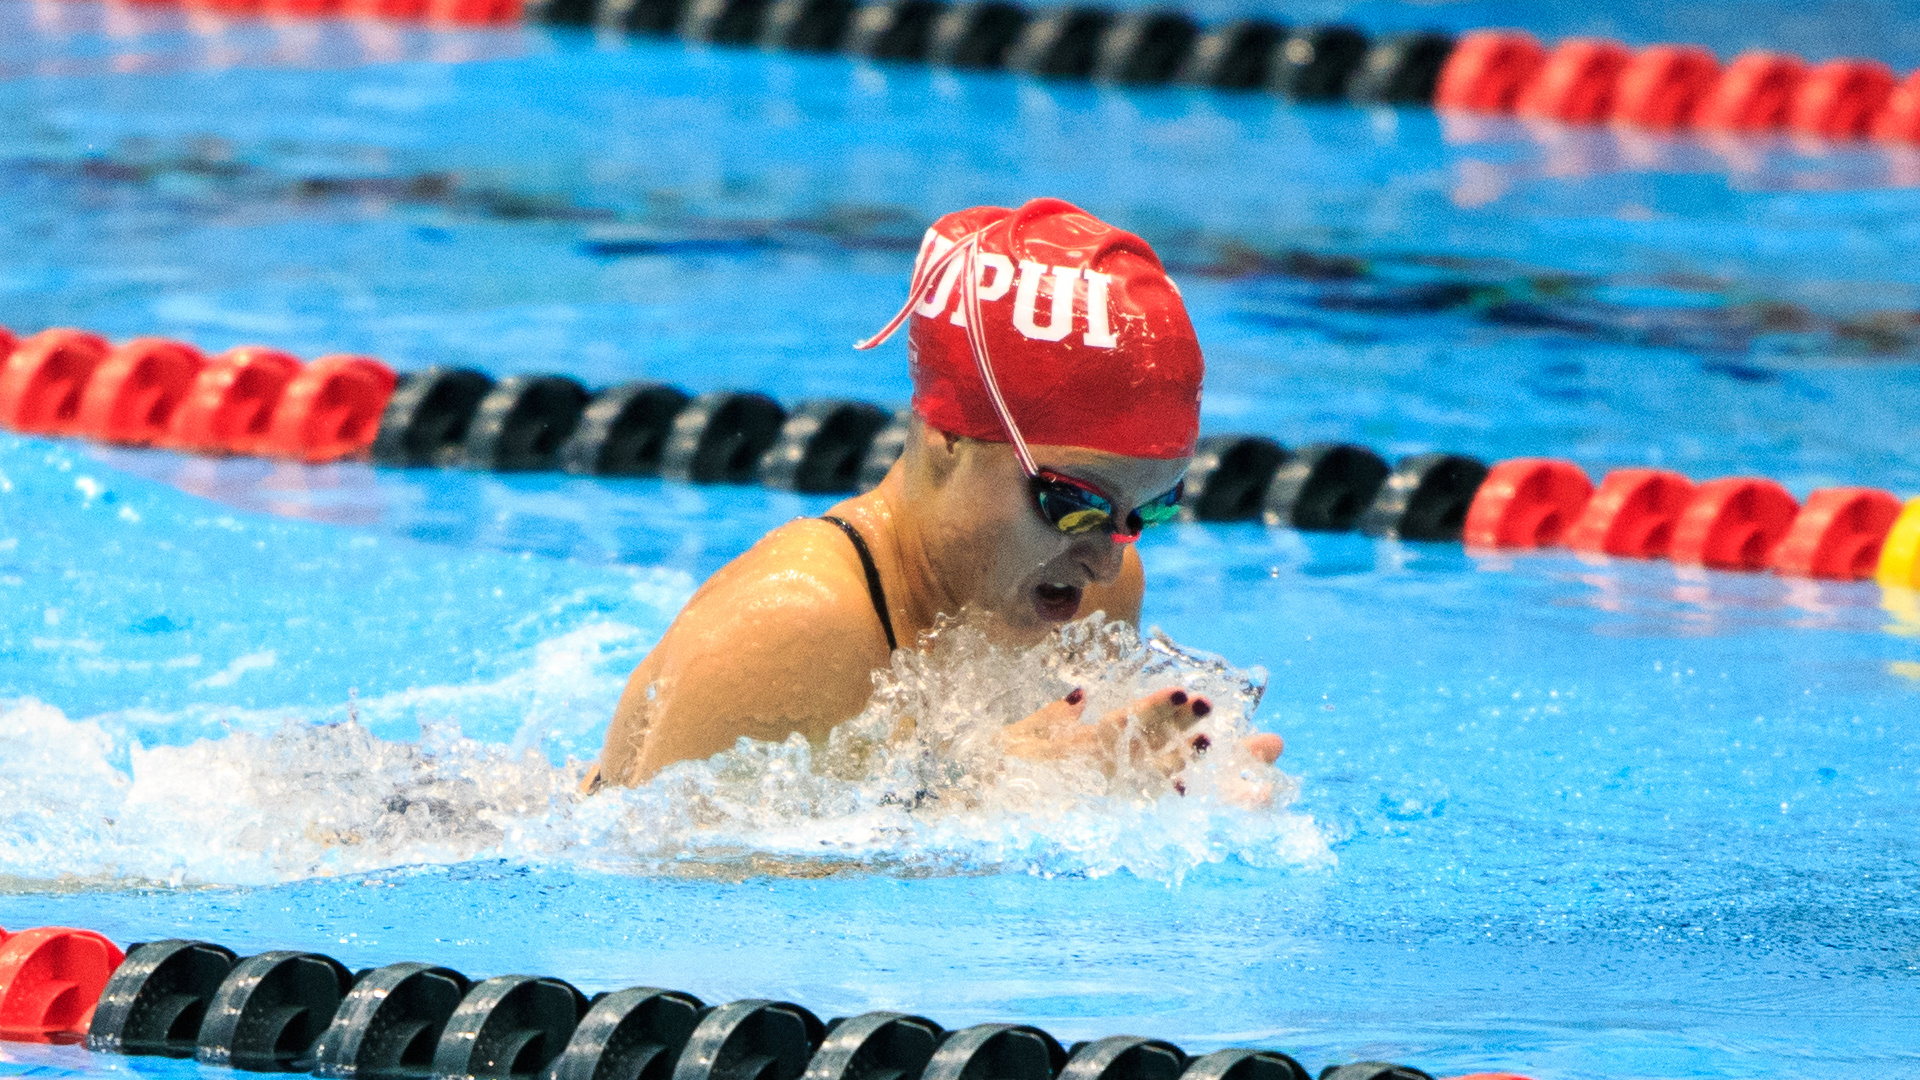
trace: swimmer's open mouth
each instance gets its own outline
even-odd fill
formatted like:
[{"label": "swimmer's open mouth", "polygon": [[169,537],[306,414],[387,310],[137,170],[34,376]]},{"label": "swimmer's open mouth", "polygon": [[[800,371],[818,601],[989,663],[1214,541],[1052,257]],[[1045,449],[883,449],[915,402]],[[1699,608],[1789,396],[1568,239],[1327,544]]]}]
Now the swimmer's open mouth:
[{"label": "swimmer's open mouth", "polygon": [[1081,605],[1082,589],[1076,586],[1043,583],[1035,587],[1035,608],[1042,618],[1056,622],[1065,622],[1075,618]]}]

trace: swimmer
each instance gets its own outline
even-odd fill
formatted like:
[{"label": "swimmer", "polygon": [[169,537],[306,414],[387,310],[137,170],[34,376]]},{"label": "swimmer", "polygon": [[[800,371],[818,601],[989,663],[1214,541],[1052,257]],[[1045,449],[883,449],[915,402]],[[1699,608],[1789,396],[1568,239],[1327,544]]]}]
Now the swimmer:
[{"label": "swimmer", "polygon": [[[797,732],[816,742],[867,707],[877,671],[946,616],[967,617],[1009,647],[1035,644],[1062,624],[1097,611],[1137,625],[1145,579],[1135,544],[1143,528],[1174,519],[1198,430],[1203,360],[1180,295],[1146,242],[1057,199],[1037,199],[1016,210],[985,206],[943,216],[925,234],[905,307],[861,349],[877,346],[906,322],[913,394],[909,436],[900,459],[877,487],[815,518],[786,523],[702,585],[628,681],[587,786],[642,783],[672,762],[706,758],[733,747],[740,737],[778,742]],[[1033,760],[1079,758],[1113,769],[1122,753],[1176,773],[1207,739],[1184,733],[1213,708],[1207,699],[1173,686],[1090,723],[1081,688],[1002,731],[1007,754]],[[1246,745],[1269,763],[1283,748],[1277,735],[1257,735]],[[1139,746],[1121,746],[1130,716]]]}]

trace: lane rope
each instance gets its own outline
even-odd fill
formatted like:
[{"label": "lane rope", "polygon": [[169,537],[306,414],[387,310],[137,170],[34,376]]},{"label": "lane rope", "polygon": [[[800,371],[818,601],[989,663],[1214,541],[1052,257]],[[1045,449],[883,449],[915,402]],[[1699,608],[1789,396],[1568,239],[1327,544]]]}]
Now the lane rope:
[{"label": "lane rope", "polygon": [[852,0],[137,0],[143,5],[181,7],[236,18],[358,18],[465,28],[533,22],[659,37],[672,36],[703,44],[817,53],[841,52],[873,60],[1016,72],[1046,79],[1140,86],[1175,84],[1272,93],[1296,101],[1348,101],[1361,106],[1430,106],[1442,111],[1513,116],[1576,125],[1611,124],[1662,132],[1783,133],[1824,141],[1872,140],[1887,144],[1920,145],[1920,70],[1903,76],[1879,61],[1849,57],[1813,63],[1783,52],[1751,49],[1725,62],[1698,45],[1657,43],[1636,49],[1612,39],[1575,37],[1548,45],[1519,29],[1479,29],[1454,36],[1434,30],[1371,36],[1347,23],[1290,25],[1252,17],[1209,27],[1179,10],[1067,6],[1031,11],[1004,0],[877,0],[861,5]]},{"label": "lane rope", "polygon": [[[1065,1047],[1039,1027],[990,1023],[953,1031],[925,1018],[885,1010],[827,1022],[795,1003],[752,998],[710,1007],[689,993],[642,986],[588,996],[563,979],[508,974],[477,981],[449,968],[409,961],[355,972],[326,954],[279,949],[244,958],[218,944],[177,939],[119,946],[92,930],[42,926],[10,936],[0,928],[0,1041],[83,1044],[97,1053],[180,1058],[252,1072],[304,1072],[336,1080],[978,1080],[1312,1080],[1295,1058],[1275,1050],[1233,1048],[1195,1057],[1166,1041],[1118,1035]],[[1318,1080],[1435,1080],[1427,1071],[1383,1061],[1324,1066]],[[1527,1080],[1513,1073],[1482,1073],[1453,1080]]]},{"label": "lane rope", "polygon": [[[874,487],[904,450],[908,414],[845,398],[802,401],[791,411],[764,393],[717,391],[695,396],[665,383],[635,382],[592,391],[565,375],[512,376],[498,381],[471,369],[435,367],[401,376],[375,358],[341,354],[306,362],[277,349],[245,345],[210,358],[187,343],[148,337],[115,346],[96,334],[61,327],[19,339],[0,326],[0,426],[18,432],[209,455],[266,457],[313,464],[360,459],[391,467],[457,467],[496,472],[563,471],[584,475],[658,477],[692,483],[753,483],[810,494],[850,494]],[[1904,505],[1893,493],[1866,487],[1821,488],[1801,503],[1775,481],[1757,477],[1717,478],[1698,483],[1672,470],[1621,468],[1595,482],[1573,462],[1533,457],[1488,464],[1463,453],[1416,453],[1392,463],[1363,445],[1313,444],[1292,449],[1260,434],[1220,434],[1198,444],[1184,502],[1188,519],[1215,522],[1255,521],[1309,531],[1351,531],[1382,538],[1462,543],[1475,550],[1564,548],[1587,553],[1792,577],[1920,586],[1920,498]]]}]

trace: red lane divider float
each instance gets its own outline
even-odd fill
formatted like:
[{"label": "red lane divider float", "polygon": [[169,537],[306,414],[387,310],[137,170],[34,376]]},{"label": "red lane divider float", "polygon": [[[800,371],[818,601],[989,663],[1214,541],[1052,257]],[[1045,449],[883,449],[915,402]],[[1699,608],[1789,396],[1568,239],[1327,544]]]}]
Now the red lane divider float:
[{"label": "red lane divider float", "polygon": [[323,17],[341,14],[344,6],[339,0],[262,0],[257,9],[264,14],[303,17]]},{"label": "red lane divider float", "polygon": [[1698,565],[1727,570],[1756,571],[1764,568],[1774,546],[1784,537],[1799,509],[1797,501],[1780,484],[1762,478],[1725,478],[1700,483],[1676,526],[1669,558],[1676,563]]},{"label": "red lane divider float", "polygon": [[[1621,469],[1608,474],[1596,490],[1582,469],[1570,462],[1532,458],[1508,460],[1493,466],[1469,509],[1462,540],[1471,548],[1522,549],[1563,545],[1573,550],[1635,558],[1667,558],[1676,563],[1739,571],[1771,570],[1782,575],[1839,580],[1910,578],[1920,540],[1920,510],[1904,510],[1895,495],[1872,488],[1837,488],[1814,491],[1803,507],[1779,483],[1763,478],[1724,478],[1696,484],[1676,472],[1656,469]],[[1897,523],[1914,522],[1897,547],[1888,543]]]},{"label": "red lane divider float", "polygon": [[180,449],[258,456],[264,448],[264,438],[285,388],[302,366],[299,358],[278,350],[252,346],[233,349],[216,357],[200,371],[186,397],[173,416],[163,445]]},{"label": "red lane divider float", "polygon": [[1436,86],[1434,101],[1435,108],[1496,113],[1513,112],[1523,89],[1530,84],[1546,61],[1546,52],[1536,39],[1522,31],[1473,31],[1461,37],[1441,70]]},{"label": "red lane divider float", "polygon": [[1869,135],[1876,140],[1886,142],[1920,143],[1920,71],[1897,85],[1870,124]]},{"label": "red lane divider float", "polygon": [[57,927],[41,927],[9,936],[0,947],[0,1039],[23,1042],[77,1042],[85,1036],[96,1004],[109,978],[125,958],[120,948],[103,936],[91,931]]},{"label": "red lane divider float", "polygon": [[1878,62],[1839,60],[1817,66],[1807,73],[1790,105],[1787,126],[1796,132],[1835,139],[1856,139],[1868,135],[1873,122],[1894,91],[1897,81],[1892,69]]},{"label": "red lane divider float", "polygon": [[1770,566],[1779,573],[1796,576],[1842,579],[1863,579],[1875,576],[1885,542],[1902,510],[1899,500],[1885,491],[1862,488],[1834,488],[1813,492],[1769,557]]},{"label": "red lane divider float", "polygon": [[1489,472],[1470,506],[1463,532],[1463,542],[1472,547],[1529,548],[1556,545],[1580,515],[1595,490],[1584,471],[1572,463],[1550,459],[1527,458],[1499,462]]},{"label": "red lane divider float", "polygon": [[165,437],[170,419],[185,398],[208,359],[198,349],[185,343],[156,338],[138,338],[114,349],[95,371],[82,399],[75,426],[78,431],[90,432],[107,441],[131,445],[146,445]]},{"label": "red lane divider float", "polygon": [[1694,484],[1685,476],[1667,469],[1629,468],[1609,472],[1563,540],[1568,548],[1579,551],[1643,559],[1666,558],[1671,547],[1674,528],[1693,495]]},{"label": "red lane divider float", "polygon": [[269,456],[319,463],[360,456],[371,448],[382,412],[397,384],[395,372],[377,360],[361,356],[328,356],[307,364],[287,352],[256,346],[236,348],[210,360],[191,344],[145,337],[114,347],[97,334],[54,328],[21,340],[0,329],[0,426],[31,434],[80,436],[126,445],[155,445],[203,453]]},{"label": "red lane divider float", "polygon": [[1763,132],[1783,128],[1795,94],[1805,74],[1806,67],[1800,59],[1784,54],[1756,51],[1741,55],[1725,68],[1719,80],[1697,108],[1693,121],[1694,126],[1705,129],[1741,132]]},{"label": "red lane divider float", "polygon": [[1720,66],[1713,54],[1700,47],[1666,45],[1649,47],[1635,55],[1621,72],[1614,93],[1613,119],[1634,126],[1658,130],[1672,130],[1688,126],[1700,104],[1720,79]]},{"label": "red lane divider float", "polygon": [[352,456],[372,446],[382,412],[397,386],[397,375],[383,363],[365,356],[335,355],[320,358],[299,371],[286,383],[261,443],[261,450],[266,456],[296,458],[310,462],[323,462]]},{"label": "red lane divider float", "polygon": [[1601,39],[1567,39],[1547,56],[1546,61],[1520,93],[1513,110],[1519,115],[1556,120],[1569,123],[1598,123],[1609,118],[1613,110],[1616,85],[1631,59],[1631,52],[1618,43]]},{"label": "red lane divider float", "polygon": [[69,434],[80,407],[83,391],[94,372],[111,348],[104,337],[76,330],[56,329],[39,333],[15,345],[4,368],[0,368],[0,423],[18,431],[37,434]]}]

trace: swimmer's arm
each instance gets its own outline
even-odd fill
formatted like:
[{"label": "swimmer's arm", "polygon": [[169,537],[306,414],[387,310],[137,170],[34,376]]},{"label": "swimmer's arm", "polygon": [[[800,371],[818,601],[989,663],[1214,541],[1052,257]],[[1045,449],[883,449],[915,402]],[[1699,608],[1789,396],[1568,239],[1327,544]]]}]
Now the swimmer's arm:
[{"label": "swimmer's arm", "polygon": [[1122,557],[1121,570],[1113,582],[1105,584],[1095,583],[1085,587],[1081,608],[1083,614],[1103,610],[1110,617],[1138,627],[1144,588],[1144,575],[1142,563],[1135,548],[1128,547]]},{"label": "swimmer's arm", "polygon": [[[706,758],[733,747],[741,736],[777,742],[796,731],[815,740],[864,709],[873,691],[871,672],[887,663],[885,644],[875,629],[871,643],[858,631],[874,619],[862,586],[857,604],[803,585],[768,596],[765,591],[724,589],[695,598],[649,657],[635,671],[618,706],[601,763],[601,776],[612,783],[639,784],[673,762]],[[756,602],[734,603],[747,591],[760,592]]]}]

